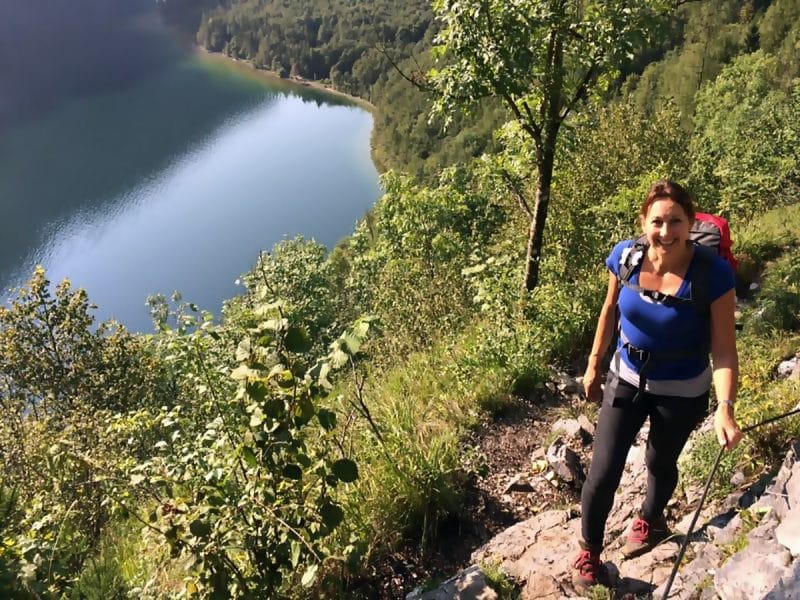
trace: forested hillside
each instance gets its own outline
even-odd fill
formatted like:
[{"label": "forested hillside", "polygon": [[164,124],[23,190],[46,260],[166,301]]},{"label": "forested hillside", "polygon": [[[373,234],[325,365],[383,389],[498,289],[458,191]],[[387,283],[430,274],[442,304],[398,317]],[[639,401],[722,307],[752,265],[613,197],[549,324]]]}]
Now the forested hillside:
[{"label": "forested hillside", "polygon": [[377,106],[374,139],[376,157],[384,168],[398,167],[409,173],[433,175],[438,167],[476,157],[492,145],[491,132],[503,122],[503,114],[491,104],[470,120],[459,119],[450,133],[442,131],[441,122],[428,123],[431,97],[410,84],[392,65],[400,66],[410,77],[422,76],[433,64],[429,54],[437,29],[429,0],[386,1],[317,0],[313,2],[258,1],[249,0],[204,4],[190,0],[163,4],[168,20],[187,32],[194,32],[197,43],[209,50],[251,61],[255,66],[273,71],[281,75],[328,81],[338,90],[364,98]]},{"label": "forested hillside", "polygon": [[[330,0],[302,3],[251,0],[218,2],[184,0],[162,4],[169,19],[207,49],[250,61],[257,67],[314,80],[326,80],[339,90],[367,99],[377,106],[373,148],[380,166],[432,178],[439,168],[479,156],[486,151],[499,149],[491,134],[509,116],[498,102],[489,100],[471,108],[471,114],[454,114],[452,124],[444,130],[442,120],[430,118],[433,95],[419,90],[395,69],[395,64],[409,77],[421,83],[428,70],[437,66],[429,52],[440,26],[426,0],[408,0],[401,3]],[[714,79],[722,67],[739,54],[762,48],[774,55],[789,79],[797,74],[797,23],[790,18],[795,6],[760,1],[714,0],[683,3],[647,45],[640,45],[622,67],[616,82],[608,91],[608,101],[617,93],[632,94],[639,109],[647,112],[673,101],[682,115],[681,126],[691,130],[695,95],[703,83]]]},{"label": "forested hillside", "polygon": [[[581,361],[608,281],[602,263],[614,241],[633,236],[638,208],[652,180],[667,176],[689,184],[704,210],[723,213],[732,222],[743,290],[764,271],[762,296],[744,313],[739,349],[743,368],[736,417],[744,424],[787,410],[799,401],[796,386],[769,387],[772,363],[800,348],[800,85],[797,60],[800,0],[691,2],[642,21],[603,2],[595,11],[548,13],[580,42],[594,34],[608,55],[570,54],[562,74],[587,69],[588,78],[561,82],[575,92],[588,80],[593,86],[549,114],[562,126],[550,150],[554,158],[537,286],[522,290],[533,204],[541,197],[539,104],[554,80],[526,70],[552,46],[527,33],[555,3],[533,0],[514,3],[474,0],[434,4],[439,22],[421,4],[244,2],[209,8],[188,1],[171,5],[173,19],[185,23],[201,12],[200,40],[232,55],[257,57],[306,77],[328,77],[377,103],[379,139],[406,144],[392,151],[382,197],[349,237],[330,251],[312,240],[286,240],[254,259],[254,268],[241,277],[246,290],[216,317],[179,298],[150,298],[157,334],[135,337],[113,323],[95,327],[88,297],[65,283],[51,290],[41,269],[0,314],[0,596],[18,598],[318,598],[403,598],[420,581],[387,579],[382,568],[404,550],[428,557],[447,523],[467,526],[463,500],[470,481],[485,474],[482,459],[468,441],[476,425],[543,397],[554,366]],[[504,97],[488,100],[505,121],[489,154],[490,118],[455,135],[469,152],[447,149],[427,126],[426,99],[397,77],[370,44],[383,42],[394,53],[424,56],[437,22],[451,28],[437,49],[444,59],[429,80],[456,111],[491,90],[498,72],[510,93],[519,94],[518,115]],[[723,462],[724,473],[741,472],[751,482],[768,473],[787,440],[800,435],[795,420],[749,437]],[[497,56],[520,67],[494,71],[475,66],[489,51],[470,54],[458,45],[484,35],[466,17],[486,11],[506,28]],[[717,447],[712,435],[698,438],[685,476],[698,478]]]}]

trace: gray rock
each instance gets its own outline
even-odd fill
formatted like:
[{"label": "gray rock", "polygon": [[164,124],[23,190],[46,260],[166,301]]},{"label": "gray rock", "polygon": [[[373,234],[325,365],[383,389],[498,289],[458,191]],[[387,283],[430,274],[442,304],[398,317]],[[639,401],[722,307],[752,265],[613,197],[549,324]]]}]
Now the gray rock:
[{"label": "gray rock", "polygon": [[546,459],[553,470],[561,480],[577,488],[581,486],[585,480],[585,474],[578,455],[571,449],[566,444],[563,439],[557,438],[549,448],[546,453]]},{"label": "gray rock", "polygon": [[577,419],[558,419],[553,425],[551,429],[554,433],[560,431],[566,434],[570,438],[576,438],[579,436],[581,427]]},{"label": "gray rock", "polygon": [[595,433],[595,425],[589,419],[586,415],[582,414],[578,417],[578,422],[583,430],[585,430],[589,435],[593,437]]},{"label": "gray rock", "polygon": [[785,487],[788,502],[790,509],[794,509],[800,506],[800,463],[795,463],[792,468],[791,472],[791,476]]},{"label": "gray rock", "polygon": [[787,550],[775,541],[757,540],[751,542],[749,546],[732,557],[724,566],[717,570],[714,581],[717,592],[722,600],[750,600],[763,598],[779,585],[785,571],[791,560],[791,556]]},{"label": "gray rock", "polygon": [[775,529],[775,537],[777,541],[788,549],[792,556],[797,557],[800,553],[800,509],[796,509],[788,512],[781,522]]},{"label": "gray rock", "polygon": [[556,387],[557,385],[558,390],[566,394],[577,394],[581,389],[576,379],[568,374],[560,372],[554,376]]},{"label": "gray rock", "polygon": [[798,364],[798,357],[793,357],[793,358],[783,361],[778,365],[777,370],[777,375],[782,378],[786,378],[791,376]]},{"label": "gray rock", "polygon": [[732,486],[738,487],[742,485],[746,480],[744,473],[738,471],[731,477],[730,482]]},{"label": "gray rock", "polygon": [[[569,439],[576,440],[583,444],[591,442],[592,438],[592,434],[584,428],[579,419],[560,419],[552,425],[552,431],[557,432],[561,431]],[[588,423],[588,419],[584,418]]]},{"label": "gray rock", "polygon": [[473,565],[445,582],[436,589],[423,592],[419,587],[406,596],[406,600],[497,600],[498,595],[487,583],[485,575],[478,565]]},{"label": "gray rock", "polygon": [[796,600],[800,599],[800,561],[795,560],[790,568],[781,580],[778,585],[765,596],[765,600]]},{"label": "gray rock", "polygon": [[502,492],[504,494],[508,494],[511,492],[530,492],[534,491],[534,487],[530,483],[523,474],[517,474],[507,483]]}]

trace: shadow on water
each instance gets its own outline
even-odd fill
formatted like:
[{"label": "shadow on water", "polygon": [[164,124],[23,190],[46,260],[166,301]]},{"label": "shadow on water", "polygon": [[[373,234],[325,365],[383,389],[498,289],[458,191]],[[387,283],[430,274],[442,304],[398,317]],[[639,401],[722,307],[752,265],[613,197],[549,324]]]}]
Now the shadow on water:
[{"label": "shadow on water", "polygon": [[181,54],[165,33],[156,2],[152,0],[27,0],[23,2],[4,1],[0,26],[0,127],[7,127],[22,119],[31,117],[53,108],[68,99],[94,93],[124,88],[179,59]]},{"label": "shadow on water", "polygon": [[[201,60],[181,48],[169,37],[152,0],[32,0],[15,5],[0,23],[0,115],[0,286],[9,283],[10,276],[63,222],[103,209],[133,186],[154,177],[191,148],[199,147],[224,123],[256,105],[262,105],[278,94],[299,94],[296,87],[277,81],[268,86],[253,71],[251,76],[218,61]],[[298,91],[303,100],[318,104],[349,104],[345,101],[308,87]]]}]

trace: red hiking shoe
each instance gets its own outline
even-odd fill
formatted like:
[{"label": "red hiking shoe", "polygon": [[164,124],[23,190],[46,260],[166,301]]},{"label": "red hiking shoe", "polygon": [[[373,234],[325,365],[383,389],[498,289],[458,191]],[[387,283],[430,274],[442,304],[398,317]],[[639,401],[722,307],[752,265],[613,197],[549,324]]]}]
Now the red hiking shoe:
[{"label": "red hiking shoe", "polygon": [[580,542],[581,549],[578,555],[572,564],[573,571],[572,578],[572,582],[576,592],[580,594],[585,594],[592,586],[599,585],[606,587],[611,587],[610,576],[607,568],[600,559],[600,550],[591,548],[583,542]]},{"label": "red hiking shoe", "polygon": [[633,521],[626,543],[621,550],[622,555],[627,559],[633,558],[648,552],[665,539],[671,535],[666,523],[666,519],[662,516],[648,521],[644,519],[640,513]]}]

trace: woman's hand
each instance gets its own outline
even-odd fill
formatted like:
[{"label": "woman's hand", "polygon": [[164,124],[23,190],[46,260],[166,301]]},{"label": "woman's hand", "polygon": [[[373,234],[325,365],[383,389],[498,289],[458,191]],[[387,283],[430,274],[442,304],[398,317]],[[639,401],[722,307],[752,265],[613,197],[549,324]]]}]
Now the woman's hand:
[{"label": "woman's hand", "polygon": [[606,351],[613,337],[616,321],[616,307],[619,291],[619,285],[615,274],[609,271],[606,297],[604,301],[598,321],[592,348],[588,358],[587,365],[583,380],[584,392],[587,400],[598,404],[602,403],[601,379],[597,368],[602,356]]},{"label": "woman's hand", "polygon": [[738,444],[744,435],[739,428],[735,420],[732,406],[725,404],[720,404],[715,412],[714,419],[714,428],[719,444],[729,451],[733,450]]},{"label": "woman's hand", "polygon": [[599,404],[602,402],[602,398],[601,379],[595,366],[589,365],[586,370],[583,379],[584,392],[587,400],[594,403]]}]

